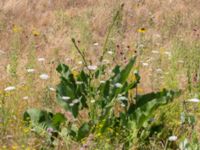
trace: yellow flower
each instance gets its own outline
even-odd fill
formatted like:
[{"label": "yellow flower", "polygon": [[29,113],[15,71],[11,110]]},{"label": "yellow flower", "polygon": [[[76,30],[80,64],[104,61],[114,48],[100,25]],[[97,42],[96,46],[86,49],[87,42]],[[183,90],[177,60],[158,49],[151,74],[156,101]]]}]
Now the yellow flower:
[{"label": "yellow flower", "polygon": [[17,150],[17,146],[15,144],[13,147],[12,145],[12,150]]},{"label": "yellow flower", "polygon": [[145,33],[147,30],[145,28],[141,28],[137,30],[139,31],[137,32],[141,33]]},{"label": "yellow flower", "polygon": [[23,131],[25,133],[27,133],[31,130],[28,128],[24,128]]},{"label": "yellow flower", "polygon": [[77,77],[79,73],[79,72],[74,70],[73,72],[72,70],[72,74],[75,76],[73,77]]},{"label": "yellow flower", "polygon": [[34,30],[33,28],[32,33],[34,36],[39,36],[40,34],[40,32],[35,29]]},{"label": "yellow flower", "polygon": [[14,25],[12,29],[14,33],[18,33],[22,31],[22,27],[15,25]]}]

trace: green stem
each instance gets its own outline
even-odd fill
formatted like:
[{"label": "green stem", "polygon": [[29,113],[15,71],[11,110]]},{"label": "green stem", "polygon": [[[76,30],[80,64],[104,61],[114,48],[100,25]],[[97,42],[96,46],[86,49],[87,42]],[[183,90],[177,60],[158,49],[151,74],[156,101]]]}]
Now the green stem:
[{"label": "green stem", "polygon": [[123,3],[120,7],[120,8],[116,13],[113,19],[113,21],[111,25],[109,26],[107,34],[103,47],[103,53],[101,57],[100,58],[100,62],[102,62],[105,54],[106,54],[107,50],[106,46],[107,48],[107,44],[109,40],[110,35],[115,24],[118,18],[119,17],[124,6],[124,5]]}]

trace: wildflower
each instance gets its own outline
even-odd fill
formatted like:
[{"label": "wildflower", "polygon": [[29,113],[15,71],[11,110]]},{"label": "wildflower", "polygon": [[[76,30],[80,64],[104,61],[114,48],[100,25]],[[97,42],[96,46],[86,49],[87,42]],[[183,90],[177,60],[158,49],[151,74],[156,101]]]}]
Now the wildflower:
[{"label": "wildflower", "polygon": [[173,135],[169,137],[168,140],[171,141],[176,141],[177,140],[177,136]]},{"label": "wildflower", "polygon": [[171,57],[171,52],[167,51],[165,52],[164,53],[170,57]]},{"label": "wildflower", "polygon": [[70,103],[69,106],[73,107],[74,105],[74,103]]},{"label": "wildflower", "polygon": [[154,54],[158,54],[159,52],[160,51],[153,50],[152,53]]},{"label": "wildflower", "polygon": [[39,77],[43,80],[46,80],[50,77],[46,74],[41,74]]},{"label": "wildflower", "polygon": [[102,83],[102,84],[106,82],[107,81],[101,80],[100,83]]},{"label": "wildflower", "polygon": [[121,106],[123,107],[127,106],[126,105],[122,103]]},{"label": "wildflower", "polygon": [[161,73],[162,71],[163,70],[159,68],[155,70],[157,71],[155,72],[157,72]]},{"label": "wildflower", "polygon": [[95,103],[95,102],[94,98],[92,101],[91,99],[91,103]]},{"label": "wildflower", "polygon": [[142,63],[143,66],[148,66],[150,64],[146,63]]},{"label": "wildflower", "polygon": [[107,53],[111,55],[113,54],[113,51],[108,51]]},{"label": "wildflower", "polygon": [[198,98],[192,98],[194,99],[189,99],[188,102],[190,102],[199,103],[200,101]]},{"label": "wildflower", "polygon": [[103,60],[104,65],[105,64],[109,64],[110,62],[111,61],[104,59],[106,60]]},{"label": "wildflower", "polygon": [[38,60],[40,62],[44,62],[45,60],[45,58],[41,57],[39,57]]},{"label": "wildflower", "polygon": [[49,90],[52,91],[56,91],[56,89],[52,87],[50,87]]},{"label": "wildflower", "polygon": [[28,100],[29,97],[28,96],[24,96],[23,99],[24,100]]},{"label": "wildflower", "polygon": [[35,29],[34,30],[33,28],[32,33],[34,36],[39,36],[40,34],[40,32]]},{"label": "wildflower", "polygon": [[116,82],[115,87],[120,88],[123,86],[121,83],[117,83]]},{"label": "wildflower", "polygon": [[83,84],[83,81],[76,81],[76,84],[80,85]]},{"label": "wildflower", "polygon": [[178,63],[184,63],[184,61],[183,60],[179,60]]},{"label": "wildflower", "polygon": [[12,29],[14,33],[18,33],[22,31],[22,28],[20,26],[14,25]]},{"label": "wildflower", "polygon": [[67,96],[62,96],[62,99],[65,100],[69,100],[71,98]]},{"label": "wildflower", "polygon": [[94,43],[94,46],[98,46],[100,44],[98,43]]},{"label": "wildflower", "polygon": [[88,68],[90,70],[95,71],[97,68],[97,66],[93,65],[89,65]]},{"label": "wildflower", "polygon": [[138,32],[141,33],[145,33],[146,31],[146,29],[145,28],[142,28],[138,29]]},{"label": "wildflower", "polygon": [[127,100],[127,97],[123,96],[119,96],[118,99],[119,100]]},{"label": "wildflower", "polygon": [[31,73],[35,72],[35,69],[27,69],[28,74],[29,73]]},{"label": "wildflower", "polygon": [[5,87],[4,91],[11,91],[16,89],[15,86],[10,86],[6,88]]},{"label": "wildflower", "polygon": [[78,62],[79,66],[80,65],[84,63],[81,61]]},{"label": "wildflower", "polygon": [[49,127],[48,126],[47,131],[50,135],[53,131],[53,128]]},{"label": "wildflower", "polygon": [[80,100],[78,99],[76,99],[72,101],[74,102],[72,103],[76,104],[80,102]]}]

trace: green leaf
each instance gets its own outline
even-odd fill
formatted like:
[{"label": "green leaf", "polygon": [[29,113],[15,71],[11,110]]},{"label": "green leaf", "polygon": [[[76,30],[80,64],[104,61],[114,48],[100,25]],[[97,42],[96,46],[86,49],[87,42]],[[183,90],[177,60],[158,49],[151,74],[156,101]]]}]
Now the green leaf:
[{"label": "green leaf", "polygon": [[90,127],[88,123],[85,123],[79,128],[78,133],[78,138],[77,136],[78,141],[79,141],[85,137],[89,135],[90,131]]},{"label": "green leaf", "polygon": [[174,98],[177,93],[178,92],[164,90],[163,91],[155,93],[154,92],[143,95],[138,96],[136,99],[136,104],[131,104],[128,110],[128,113],[131,118],[135,120],[138,128],[142,127],[143,125],[149,118],[152,114],[159,106],[164,105],[170,102]]}]

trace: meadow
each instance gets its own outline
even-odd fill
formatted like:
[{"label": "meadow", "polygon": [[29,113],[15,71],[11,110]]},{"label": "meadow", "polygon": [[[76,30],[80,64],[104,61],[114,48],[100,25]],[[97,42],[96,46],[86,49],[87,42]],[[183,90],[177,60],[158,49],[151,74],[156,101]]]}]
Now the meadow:
[{"label": "meadow", "polygon": [[0,0],[0,150],[137,150],[200,150],[199,120],[200,114],[200,15],[200,0],[55,0],[31,0]]}]

